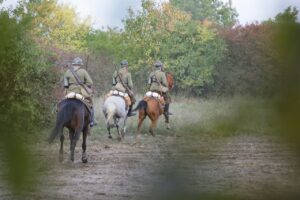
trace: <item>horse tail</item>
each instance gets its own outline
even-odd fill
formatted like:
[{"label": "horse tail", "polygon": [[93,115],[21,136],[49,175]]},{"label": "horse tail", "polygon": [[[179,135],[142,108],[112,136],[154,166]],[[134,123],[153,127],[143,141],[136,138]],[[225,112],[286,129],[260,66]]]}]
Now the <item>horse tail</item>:
[{"label": "horse tail", "polygon": [[112,127],[113,126],[115,122],[114,121],[114,116],[117,110],[116,106],[114,105],[116,104],[111,103],[107,105],[106,112],[106,123],[108,127]]},{"label": "horse tail", "polygon": [[66,104],[57,114],[56,120],[56,124],[54,129],[53,129],[51,134],[48,140],[50,144],[51,144],[58,135],[60,137],[63,133],[63,128],[66,123],[71,120],[72,116],[72,109],[68,108],[71,107]]},{"label": "horse tail", "polygon": [[136,108],[133,109],[133,111],[141,110],[142,109],[146,110],[147,108],[147,102],[145,100],[141,100],[136,107]]}]

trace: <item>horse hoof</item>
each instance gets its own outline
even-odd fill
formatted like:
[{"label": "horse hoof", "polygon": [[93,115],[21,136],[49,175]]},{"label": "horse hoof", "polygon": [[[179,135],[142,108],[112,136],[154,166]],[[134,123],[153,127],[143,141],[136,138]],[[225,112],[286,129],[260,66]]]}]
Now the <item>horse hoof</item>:
[{"label": "horse hoof", "polygon": [[151,136],[155,137],[155,136],[154,132],[150,130],[149,133],[150,131]]},{"label": "horse hoof", "polygon": [[110,135],[107,137],[110,139],[112,139],[112,136]]},{"label": "horse hoof", "polygon": [[59,156],[59,162],[61,162],[62,163],[64,159],[63,156]]},{"label": "horse hoof", "polygon": [[83,152],[82,155],[82,161],[83,163],[87,163],[88,161],[87,162],[87,157],[86,152]]},{"label": "horse hoof", "polygon": [[118,138],[119,143],[122,139],[122,137],[118,137]]},{"label": "horse hoof", "polygon": [[122,132],[121,135],[122,138],[126,137],[125,136],[125,132]]},{"label": "horse hoof", "polygon": [[167,129],[170,129],[170,125],[168,123],[167,125]]},{"label": "horse hoof", "polygon": [[74,162],[74,157],[70,157],[70,161],[73,162]]}]

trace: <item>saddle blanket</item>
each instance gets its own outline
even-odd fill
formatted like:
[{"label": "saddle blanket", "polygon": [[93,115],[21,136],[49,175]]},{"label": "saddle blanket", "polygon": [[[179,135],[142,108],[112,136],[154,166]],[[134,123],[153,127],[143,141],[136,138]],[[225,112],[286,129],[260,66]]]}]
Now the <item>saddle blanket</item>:
[{"label": "saddle blanket", "polygon": [[164,100],[163,96],[156,92],[149,91],[147,92],[146,93],[144,97],[145,102],[146,101],[151,97],[155,98],[156,99],[160,102],[160,104],[164,105],[165,104],[165,100]]},{"label": "saddle blanket", "polygon": [[110,96],[114,96],[112,95],[123,97],[126,103],[126,106],[130,106],[132,103],[130,97],[127,93],[121,92],[117,90],[110,90],[110,91],[105,97],[105,99],[109,97]]},{"label": "saddle blanket", "polygon": [[115,95],[123,97],[125,97],[129,96],[127,93],[121,92],[117,90],[111,90],[110,93],[111,95]]},{"label": "saddle blanket", "polygon": [[75,98],[76,99],[83,101],[85,100],[85,97],[83,95],[73,92],[68,93],[65,97],[67,99]]},{"label": "saddle blanket", "polygon": [[162,96],[156,92],[149,91],[147,92],[146,92],[145,96],[150,97],[157,98],[155,99],[160,99]]}]

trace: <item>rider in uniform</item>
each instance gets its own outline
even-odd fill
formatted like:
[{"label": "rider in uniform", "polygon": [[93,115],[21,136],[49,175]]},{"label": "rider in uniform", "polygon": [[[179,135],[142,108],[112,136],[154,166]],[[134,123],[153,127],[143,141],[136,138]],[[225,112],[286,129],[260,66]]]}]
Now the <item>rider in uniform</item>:
[{"label": "rider in uniform", "polygon": [[[133,91],[133,84],[131,76],[131,74],[128,70],[128,61],[124,60],[120,63],[121,68],[113,73],[112,80],[112,86],[113,84],[112,90],[116,90],[121,92],[126,93],[129,95],[131,102],[131,103],[129,106],[128,112],[127,115],[128,117],[133,116],[137,113],[135,113],[132,112],[132,107],[136,100],[135,99]],[[119,79],[121,78],[122,80]]]},{"label": "rider in uniform", "polygon": [[164,113],[166,119],[166,123],[169,123],[169,115],[171,115],[171,113],[169,113],[169,107],[171,100],[169,93],[168,84],[165,72],[163,70],[163,64],[161,61],[157,61],[154,65],[155,67],[155,71],[151,72],[149,76],[148,83],[149,86],[150,84],[150,91],[155,92],[163,96],[164,100],[165,100]]},{"label": "rider in uniform", "polygon": [[[97,125],[97,123],[94,118],[94,110],[92,98],[92,94],[85,91],[83,88],[77,81],[70,69],[69,69],[65,72],[64,77],[64,86],[66,89],[66,93],[74,92],[75,93],[80,94],[87,100],[90,105],[91,103],[91,120],[90,125],[91,127],[95,125]],[[90,76],[87,71],[83,68],[82,69],[83,64],[83,60],[79,57],[77,57],[73,59],[72,64],[73,71],[75,72],[82,83],[89,88],[92,88],[93,82]],[[92,91],[91,89],[89,90]]]}]

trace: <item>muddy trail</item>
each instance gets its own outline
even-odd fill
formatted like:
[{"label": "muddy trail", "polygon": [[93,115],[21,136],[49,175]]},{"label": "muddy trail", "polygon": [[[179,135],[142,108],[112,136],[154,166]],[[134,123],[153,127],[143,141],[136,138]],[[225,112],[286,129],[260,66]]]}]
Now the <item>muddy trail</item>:
[{"label": "muddy trail", "polygon": [[37,189],[29,189],[18,197],[12,195],[8,190],[4,174],[0,180],[0,199],[57,199],[65,200],[98,199],[120,200],[131,199],[220,199],[226,198],[233,199],[280,199],[284,198],[299,199],[299,194],[298,190],[300,185],[299,170],[299,163],[292,151],[277,138],[273,136],[239,136],[216,138],[208,136],[174,135],[159,135],[155,137],[142,135],[140,143],[135,143],[135,139],[132,135],[126,136],[122,143],[115,139],[109,140],[106,135],[95,134],[88,137],[88,164],[81,163],[81,139],[77,145],[74,164],[68,161],[69,151],[69,141],[66,139],[65,146],[64,160],[61,164],[58,159],[59,140],[51,145],[42,140],[36,144],[36,150],[32,153],[36,161],[35,172],[37,183]]}]

